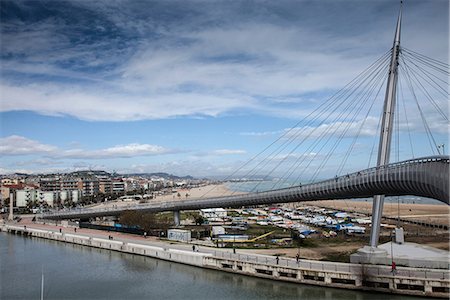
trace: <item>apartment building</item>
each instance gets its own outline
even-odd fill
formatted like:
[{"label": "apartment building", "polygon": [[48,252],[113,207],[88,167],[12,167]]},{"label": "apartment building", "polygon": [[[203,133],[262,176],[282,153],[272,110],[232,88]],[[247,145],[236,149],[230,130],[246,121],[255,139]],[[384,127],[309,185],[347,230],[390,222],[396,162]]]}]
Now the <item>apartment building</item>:
[{"label": "apartment building", "polygon": [[45,177],[40,177],[39,182],[39,186],[40,190],[45,191],[59,191],[61,187],[61,183],[60,179],[62,179],[58,176],[49,176]]}]

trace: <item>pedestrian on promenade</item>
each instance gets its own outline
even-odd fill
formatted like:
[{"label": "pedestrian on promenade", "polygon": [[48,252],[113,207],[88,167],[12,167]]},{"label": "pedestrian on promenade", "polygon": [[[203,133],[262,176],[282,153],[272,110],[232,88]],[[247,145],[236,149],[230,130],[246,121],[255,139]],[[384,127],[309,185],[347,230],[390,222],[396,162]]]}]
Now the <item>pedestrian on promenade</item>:
[{"label": "pedestrian on promenade", "polygon": [[76,233],[77,229],[78,228],[74,228],[74,232]]},{"label": "pedestrian on promenade", "polygon": [[60,228],[59,227],[59,232],[62,233],[62,229]]},{"label": "pedestrian on promenade", "polygon": [[391,266],[392,270],[391,271],[393,274],[394,276],[396,273],[396,264],[393,260],[392,262],[392,265]]},{"label": "pedestrian on promenade", "polygon": [[279,257],[277,254],[276,259],[276,263],[278,266],[279,262]]},{"label": "pedestrian on promenade", "polygon": [[195,245],[193,245],[192,248],[193,252],[195,252]]},{"label": "pedestrian on promenade", "polygon": [[298,253],[297,253],[296,257],[297,265],[299,262],[300,257]]},{"label": "pedestrian on promenade", "polygon": [[144,238],[147,238],[147,232],[144,232]]}]

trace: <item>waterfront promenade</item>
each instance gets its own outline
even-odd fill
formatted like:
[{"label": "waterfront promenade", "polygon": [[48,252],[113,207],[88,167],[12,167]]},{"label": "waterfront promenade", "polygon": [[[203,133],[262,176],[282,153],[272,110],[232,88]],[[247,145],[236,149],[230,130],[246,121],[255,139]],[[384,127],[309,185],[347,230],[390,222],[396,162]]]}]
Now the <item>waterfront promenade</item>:
[{"label": "waterfront promenade", "polygon": [[294,259],[248,253],[244,253],[239,250],[216,248],[199,245],[161,240],[154,237],[144,237],[128,234],[58,226],[46,224],[36,224],[25,220],[15,224],[4,224],[0,226],[2,230],[10,233],[42,238],[81,245],[146,256],[189,265],[246,275],[297,283],[301,283],[349,289],[378,291],[391,293],[448,298],[450,283],[450,273],[448,269],[431,269],[400,267],[393,273],[390,266],[382,265],[368,265],[302,260],[298,262]]}]

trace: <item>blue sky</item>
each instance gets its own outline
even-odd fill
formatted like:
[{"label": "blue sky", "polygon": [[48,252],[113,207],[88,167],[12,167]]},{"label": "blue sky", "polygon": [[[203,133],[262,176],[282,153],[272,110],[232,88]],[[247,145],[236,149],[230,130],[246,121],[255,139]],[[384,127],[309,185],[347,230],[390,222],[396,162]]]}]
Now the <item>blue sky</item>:
[{"label": "blue sky", "polygon": [[[168,172],[178,175],[208,176],[228,174],[270,143],[390,48],[399,5],[396,1],[137,1],[7,1],[1,0],[1,86],[0,173],[69,171],[88,168],[122,172]],[[402,37],[402,46],[448,63],[448,0],[426,1],[405,1]],[[448,130],[431,110],[426,114],[439,142],[447,142]],[[417,128],[417,153],[430,154],[429,148],[422,147],[423,132]],[[367,149],[363,149],[354,163],[356,168],[367,163]],[[413,113],[410,122],[416,121]]]}]

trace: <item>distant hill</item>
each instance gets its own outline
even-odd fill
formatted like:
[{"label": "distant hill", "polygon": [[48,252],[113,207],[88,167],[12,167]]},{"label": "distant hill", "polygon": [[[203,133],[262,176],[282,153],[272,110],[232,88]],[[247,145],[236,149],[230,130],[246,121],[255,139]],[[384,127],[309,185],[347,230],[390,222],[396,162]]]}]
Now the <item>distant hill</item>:
[{"label": "distant hill", "polygon": [[122,175],[131,176],[137,176],[147,178],[155,178],[155,177],[167,179],[172,180],[193,180],[197,179],[189,175],[185,176],[177,176],[175,175],[162,172],[158,172],[156,173],[132,173],[124,174]]}]

